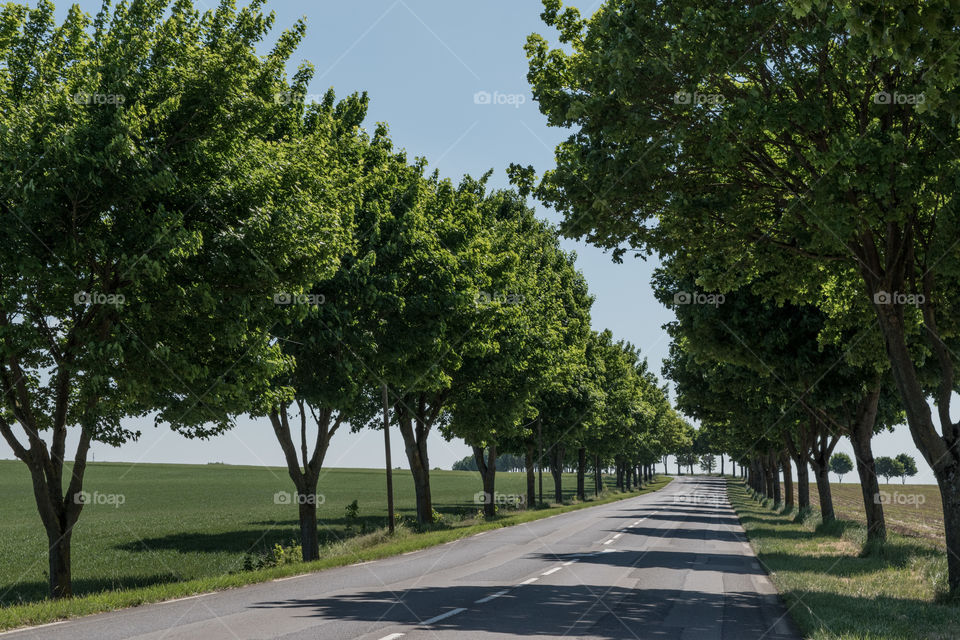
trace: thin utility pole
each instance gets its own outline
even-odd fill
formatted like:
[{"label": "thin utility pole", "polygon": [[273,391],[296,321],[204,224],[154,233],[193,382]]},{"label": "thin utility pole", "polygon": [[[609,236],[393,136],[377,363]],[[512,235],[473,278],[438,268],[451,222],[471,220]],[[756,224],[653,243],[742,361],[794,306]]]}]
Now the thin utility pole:
[{"label": "thin utility pole", "polygon": [[383,426],[385,445],[386,475],[387,498],[388,514],[388,529],[390,534],[395,533],[395,522],[392,477],[392,469],[389,424],[389,409],[388,388],[386,383],[382,383],[382,390],[383,416]]}]

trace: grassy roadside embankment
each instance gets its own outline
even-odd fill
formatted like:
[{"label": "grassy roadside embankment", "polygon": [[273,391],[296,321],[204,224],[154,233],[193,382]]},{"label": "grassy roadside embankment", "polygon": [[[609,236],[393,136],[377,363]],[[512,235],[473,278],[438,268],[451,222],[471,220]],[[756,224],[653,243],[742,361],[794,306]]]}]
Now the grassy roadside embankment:
[{"label": "grassy roadside embankment", "polygon": [[806,638],[817,640],[945,640],[958,638],[960,626],[960,607],[942,602],[946,579],[946,559],[943,551],[931,541],[892,533],[886,544],[863,556],[865,529],[858,523],[842,520],[824,528],[816,515],[801,523],[794,522],[794,515],[772,510],[769,502],[761,503],[740,480],[728,480],[728,494],[755,552],[785,600],[791,616]]},{"label": "grassy roadside embankment", "polygon": [[[296,506],[274,504],[272,492],[288,488],[276,470],[217,466],[157,465],[100,465],[101,479],[91,486],[110,496],[112,483],[123,481],[124,505],[84,509],[75,543],[75,599],[56,601],[42,599],[45,556],[40,526],[26,490],[10,491],[22,483],[16,463],[0,463],[0,489],[17,500],[3,506],[9,518],[0,523],[0,603],[0,630],[42,624],[62,619],[226,589],[383,558],[442,544],[492,529],[520,524],[582,508],[629,498],[662,488],[672,479],[660,477],[642,491],[626,493],[605,492],[597,499],[527,511],[509,511],[492,521],[477,520],[473,495],[479,482],[475,472],[433,472],[435,504],[445,522],[433,531],[416,532],[403,525],[392,538],[381,527],[385,518],[377,506],[382,498],[383,471],[335,469],[328,471],[326,501],[319,514],[323,540],[320,560],[310,563],[296,562],[262,569],[242,570],[246,552],[281,542],[288,543],[296,536]],[[397,507],[409,523],[414,497],[403,473],[397,473]],[[518,491],[524,486],[523,473],[498,473],[498,491]],[[361,519],[343,518],[344,506],[359,496]],[[565,499],[571,494],[570,477],[564,479]]]}]

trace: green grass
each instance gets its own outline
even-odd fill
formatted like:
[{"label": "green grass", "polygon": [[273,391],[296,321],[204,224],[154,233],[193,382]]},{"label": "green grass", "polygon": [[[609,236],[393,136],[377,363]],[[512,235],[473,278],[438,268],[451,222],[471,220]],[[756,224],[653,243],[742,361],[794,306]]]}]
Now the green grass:
[{"label": "green grass", "polygon": [[[219,465],[176,465],[99,463],[88,466],[84,490],[105,495],[122,494],[123,505],[90,504],[85,507],[73,537],[73,579],[76,598],[68,601],[46,601],[46,539],[34,505],[26,466],[16,461],[0,461],[0,491],[4,497],[0,524],[0,630],[226,588],[383,557],[436,545],[482,531],[639,494],[606,493],[597,501],[529,511],[501,511],[501,517],[489,522],[476,519],[478,507],[472,499],[480,484],[475,472],[432,471],[433,506],[444,515],[444,524],[431,531],[415,533],[405,526],[392,539],[381,529],[386,523],[383,470],[333,469],[325,471],[318,487],[326,502],[319,508],[321,559],[315,563],[288,565],[255,571],[242,571],[244,556],[294,541],[298,536],[296,506],[275,504],[274,493],[293,488],[284,469]],[[413,484],[408,470],[393,473],[397,511],[411,521],[415,515]],[[497,473],[497,492],[521,494],[526,490],[524,473]],[[344,508],[355,499],[360,507],[359,522],[350,528]],[[564,476],[565,501],[574,495],[575,475]],[[662,478],[648,490],[655,490],[670,481]],[[544,477],[545,498],[553,482]]]},{"label": "green grass", "polygon": [[774,511],[754,498],[742,482],[730,480],[727,490],[753,547],[784,599],[794,620],[806,638],[817,640],[944,640],[957,638],[960,627],[960,607],[941,603],[946,586],[946,554],[930,540],[893,534],[885,545],[873,549],[869,555],[863,555],[865,531],[859,523],[841,520],[826,527],[819,525],[819,517],[809,518],[806,523],[795,523],[793,515]]}]

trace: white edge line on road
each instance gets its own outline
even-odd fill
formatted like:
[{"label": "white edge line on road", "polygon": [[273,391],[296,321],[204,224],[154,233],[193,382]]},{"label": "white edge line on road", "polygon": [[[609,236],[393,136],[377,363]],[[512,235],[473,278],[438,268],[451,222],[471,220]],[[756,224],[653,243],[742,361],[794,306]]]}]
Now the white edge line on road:
[{"label": "white edge line on road", "polygon": [[[189,596],[168,600],[161,601],[154,604],[166,604],[180,602],[194,599],[213,594],[218,592],[204,592],[206,593],[197,594]],[[286,580],[294,578],[305,577],[310,574],[303,574],[275,580],[274,581]],[[59,623],[50,623],[54,625]]]},{"label": "white edge line on road", "polygon": [[394,633],[389,635],[388,635],[381,638],[378,640],[396,640],[402,637],[406,634],[402,633]]},{"label": "white edge line on road", "polygon": [[519,584],[522,585],[520,586],[530,584],[537,581],[539,579],[535,577],[526,580]]},{"label": "white edge line on road", "polygon": [[2,632],[0,632],[0,636],[9,635],[11,634],[24,632],[64,624],[69,620],[61,620],[55,622],[39,625],[27,627],[23,627]]},{"label": "white edge line on road", "polygon": [[475,601],[475,604],[482,604],[493,600],[506,594],[510,591],[505,589]]},{"label": "white edge line on road", "polygon": [[461,607],[449,611],[443,614],[439,615],[420,623],[420,626],[427,626],[435,623],[450,617],[454,616],[466,611],[467,608]]},{"label": "white edge line on road", "polygon": [[562,569],[562,567],[555,567],[541,574],[541,576],[547,576],[552,574]]},{"label": "white edge line on road", "polygon": [[478,533],[474,535],[474,537],[478,537],[486,534],[489,531],[484,531],[479,533]]}]

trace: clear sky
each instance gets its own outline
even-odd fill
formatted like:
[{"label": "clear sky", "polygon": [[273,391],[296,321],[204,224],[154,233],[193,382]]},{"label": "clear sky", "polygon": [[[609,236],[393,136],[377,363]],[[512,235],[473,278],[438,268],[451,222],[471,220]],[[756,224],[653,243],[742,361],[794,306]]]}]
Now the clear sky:
[{"label": "clear sky", "polygon": [[[339,96],[366,90],[371,99],[368,123],[388,122],[395,144],[414,156],[423,156],[444,175],[456,179],[467,173],[477,176],[493,168],[492,186],[508,186],[505,169],[510,163],[531,164],[540,172],[551,167],[554,147],[567,133],[548,127],[532,98],[526,79],[525,37],[533,31],[551,37],[539,18],[541,6],[537,0],[364,0],[355,2],[268,0],[267,7],[277,13],[277,33],[301,17],[307,17],[307,37],[292,59],[291,73],[301,61],[310,61],[317,70],[309,92],[319,95],[332,86]],[[578,253],[578,263],[596,297],[592,318],[595,329],[609,328],[617,339],[626,339],[638,346],[658,373],[669,342],[662,327],[673,315],[654,299],[648,282],[657,262],[628,259],[618,266],[599,249],[567,240],[563,246]],[[98,443],[93,446],[95,460],[200,463],[215,461],[283,466],[283,458],[268,422],[241,419],[234,431],[208,442],[193,442],[144,420],[142,439],[117,449]],[[379,431],[354,434],[339,432],[330,445],[326,466],[375,467],[383,465],[382,436]],[[905,426],[875,439],[875,455],[895,455],[905,450],[916,458],[920,472],[915,482],[934,482],[932,474],[913,445]],[[433,437],[429,445],[431,466],[446,468],[471,452],[462,442]],[[407,466],[399,433],[394,435],[393,465]],[[93,15],[100,1],[82,0],[78,5]],[[584,1],[575,3],[587,15],[601,3]],[[8,446],[0,442],[0,457],[13,458]],[[69,5],[60,2],[57,15],[63,18]],[[194,0],[198,8],[211,8],[215,3]],[[540,207],[541,214],[556,221],[556,215]],[[853,455],[846,441],[837,448]]]}]

